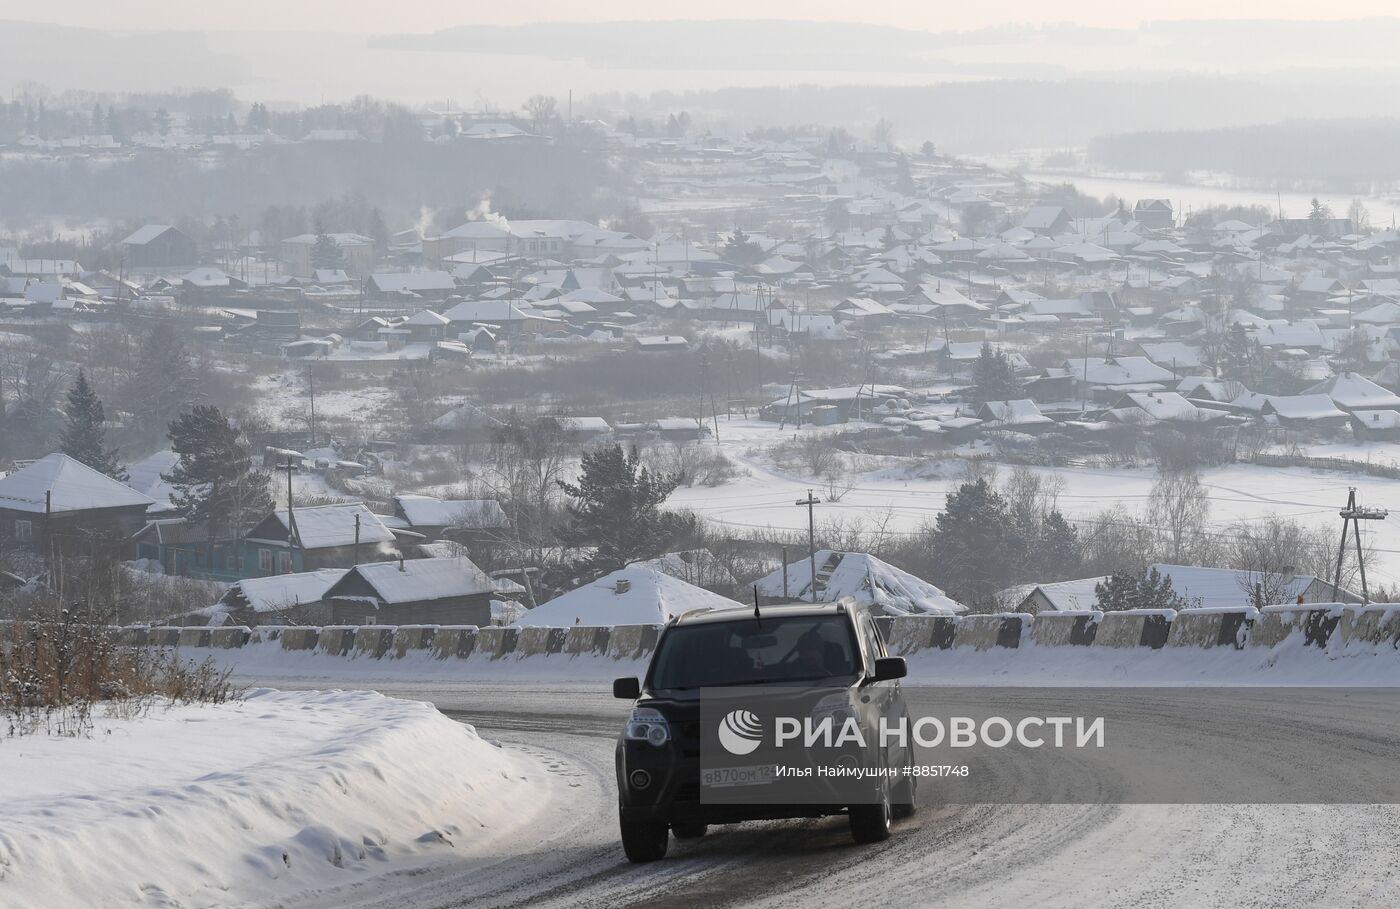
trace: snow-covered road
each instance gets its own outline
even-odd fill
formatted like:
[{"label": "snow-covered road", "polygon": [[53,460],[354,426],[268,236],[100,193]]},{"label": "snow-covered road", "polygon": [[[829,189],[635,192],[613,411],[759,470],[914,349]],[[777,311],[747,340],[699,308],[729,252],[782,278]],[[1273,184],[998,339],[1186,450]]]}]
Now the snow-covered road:
[{"label": "snow-covered road", "polygon": [[[408,876],[383,878],[321,895],[307,905],[318,907],[588,906],[669,905],[849,906],[882,904],[959,906],[1367,906],[1393,904],[1400,880],[1393,844],[1400,835],[1400,806],[926,805],[884,845],[853,846],[844,820],[788,821],[719,828],[699,841],[673,841],[669,858],[651,866],[628,865],[617,842],[612,751],[625,706],[607,696],[600,685],[387,685],[385,694],[431,700],[451,717],[474,724],[483,736],[541,759],[569,785],[559,788],[540,825],[516,836],[509,851],[493,858],[441,864]],[[1251,745],[1252,767],[1290,761],[1288,739],[1280,740],[1277,717],[1266,719],[1243,707],[1220,718]],[[1329,711],[1327,726],[1299,726],[1296,760],[1309,759],[1309,736],[1365,735],[1374,725],[1374,712],[1360,706]],[[1191,743],[1182,742],[1181,760],[1192,760]],[[1068,785],[1102,786],[1088,777]]]}]

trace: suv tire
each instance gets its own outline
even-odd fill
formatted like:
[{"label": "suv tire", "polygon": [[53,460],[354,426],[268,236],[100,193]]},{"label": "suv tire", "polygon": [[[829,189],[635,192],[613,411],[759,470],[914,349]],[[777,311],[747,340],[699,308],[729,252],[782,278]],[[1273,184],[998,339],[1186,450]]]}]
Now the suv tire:
[{"label": "suv tire", "polygon": [[848,810],[850,828],[853,839],[860,844],[868,844],[884,841],[891,836],[892,809],[888,787],[882,785],[879,801],[873,804],[851,805]]},{"label": "suv tire", "polygon": [[917,809],[916,801],[917,785],[917,779],[912,776],[904,776],[896,787],[892,799],[892,816],[896,819],[908,818],[916,813]]},{"label": "suv tire", "polygon": [[658,860],[665,857],[668,847],[668,826],[663,822],[630,820],[625,818],[620,818],[621,839],[626,856],[632,863],[643,863]]},{"label": "suv tire", "polygon": [[672,825],[672,832],[675,837],[682,840],[691,839],[697,839],[705,836],[707,829],[707,825],[703,823],[681,823]]}]

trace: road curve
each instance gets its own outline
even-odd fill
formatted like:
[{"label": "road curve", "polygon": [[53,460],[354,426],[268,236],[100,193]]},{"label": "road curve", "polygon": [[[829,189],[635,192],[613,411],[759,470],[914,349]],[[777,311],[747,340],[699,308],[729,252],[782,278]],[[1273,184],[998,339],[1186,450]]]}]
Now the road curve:
[{"label": "road curve", "polygon": [[[759,823],[717,828],[700,841],[672,841],[668,859],[639,867],[626,862],[617,839],[612,750],[626,705],[582,686],[384,686],[385,694],[431,700],[449,716],[474,725],[483,736],[535,757],[562,783],[565,794],[541,814],[547,820],[510,844],[509,853],[482,860],[440,863],[409,875],[392,875],[320,896],[297,906],[394,907],[633,906],[840,906],[880,904],[986,907],[1012,905],[1158,907],[1368,906],[1394,904],[1400,889],[1400,863],[1393,846],[1400,834],[1400,807],[1392,805],[923,805],[915,817],[898,823],[892,840],[873,846],[854,846],[843,818]],[[1259,735],[1258,767],[1278,760],[1278,736]],[[1364,729],[1371,720],[1361,705],[1354,716],[1339,716],[1340,728]],[[1058,782],[1057,786],[1103,786],[1087,776]],[[1240,736],[1252,735],[1241,715]]]}]

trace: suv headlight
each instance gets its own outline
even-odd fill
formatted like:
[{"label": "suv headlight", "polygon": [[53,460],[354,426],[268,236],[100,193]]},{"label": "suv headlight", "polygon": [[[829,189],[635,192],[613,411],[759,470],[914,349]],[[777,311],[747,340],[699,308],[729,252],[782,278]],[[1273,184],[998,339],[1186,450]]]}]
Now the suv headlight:
[{"label": "suv headlight", "polygon": [[856,711],[851,696],[848,692],[837,692],[825,696],[810,709],[810,716],[815,722],[830,718],[833,723],[842,723],[846,720],[856,718]]},{"label": "suv headlight", "polygon": [[670,731],[667,719],[658,711],[652,708],[638,708],[633,710],[631,718],[625,727],[624,738],[628,740],[645,741],[654,746],[661,746],[670,740]]}]

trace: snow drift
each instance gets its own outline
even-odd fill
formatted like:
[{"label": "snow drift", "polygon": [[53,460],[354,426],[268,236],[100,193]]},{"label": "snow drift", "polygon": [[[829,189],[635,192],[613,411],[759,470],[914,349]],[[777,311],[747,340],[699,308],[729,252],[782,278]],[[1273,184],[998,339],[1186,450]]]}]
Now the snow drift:
[{"label": "snow drift", "polygon": [[392,699],[370,692],[281,692],[259,689],[239,704],[176,707],[129,720],[101,718],[91,739],[28,737],[0,740],[0,905],[35,907],[142,905],[244,906],[266,900],[279,900],[450,855],[455,859],[490,849],[548,802],[549,777],[540,765],[487,742],[426,704]]}]

